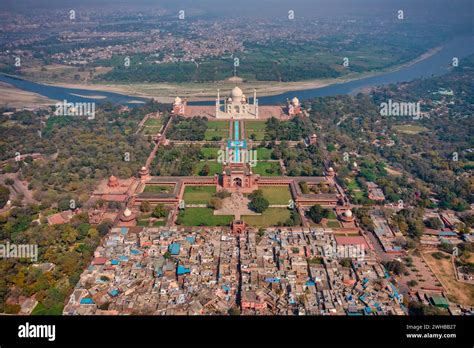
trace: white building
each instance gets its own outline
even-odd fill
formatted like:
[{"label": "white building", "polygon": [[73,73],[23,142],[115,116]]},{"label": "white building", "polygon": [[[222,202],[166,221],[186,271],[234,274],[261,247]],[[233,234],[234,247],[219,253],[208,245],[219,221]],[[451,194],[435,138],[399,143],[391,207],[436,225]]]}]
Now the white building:
[{"label": "white building", "polygon": [[256,91],[254,90],[253,104],[249,104],[247,97],[243,93],[243,91],[237,86],[233,88],[229,97],[224,99],[224,105],[221,104],[220,95],[219,89],[217,93],[216,106],[216,118],[221,119],[258,119],[258,100],[256,97]]}]

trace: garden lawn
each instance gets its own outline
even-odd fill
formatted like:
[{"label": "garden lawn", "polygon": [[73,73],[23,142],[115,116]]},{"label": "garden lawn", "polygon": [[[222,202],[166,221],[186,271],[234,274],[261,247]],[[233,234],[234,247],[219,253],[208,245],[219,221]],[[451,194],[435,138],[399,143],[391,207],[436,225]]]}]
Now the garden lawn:
[{"label": "garden lawn", "polygon": [[208,208],[187,208],[180,212],[178,216],[177,223],[184,226],[222,226],[229,225],[233,219],[233,216],[219,215],[214,215],[212,209]]},{"label": "garden lawn", "polygon": [[245,124],[245,129],[247,133],[251,131],[251,130],[256,131],[265,131],[266,127],[266,121],[246,121]]},{"label": "garden lawn", "polygon": [[216,191],[216,186],[186,186],[184,193],[183,198],[186,204],[207,204],[212,197],[212,196]]},{"label": "garden lawn", "polygon": [[341,227],[338,221],[336,220],[328,220],[326,224],[328,228],[339,228]]},{"label": "garden lawn", "polygon": [[210,169],[208,176],[212,176],[215,174],[220,174],[222,171],[222,164],[215,161],[202,161],[198,163],[197,163],[194,169],[194,175],[200,175],[199,173],[205,165],[206,164],[208,164]]},{"label": "garden lawn", "polygon": [[246,121],[245,124],[245,134],[247,139],[250,139],[251,134],[255,134],[255,140],[260,141],[264,140],[264,139],[266,132],[265,133],[266,125],[266,121]]},{"label": "garden lawn", "polygon": [[149,118],[144,124],[144,126],[161,127],[162,125],[163,124],[161,119],[151,118]]},{"label": "garden lawn", "polygon": [[174,187],[175,186],[169,185],[146,185],[143,191],[143,192],[162,193],[169,193],[173,191]]},{"label": "garden lawn", "polygon": [[218,155],[219,148],[214,148],[202,147],[201,150],[201,154],[207,159],[217,159]]},{"label": "garden lawn", "polygon": [[211,141],[213,137],[219,137],[223,139],[227,139],[229,135],[229,121],[208,121],[207,124],[207,129],[205,133],[205,140],[210,141]]},{"label": "garden lawn", "polygon": [[219,137],[221,139],[219,140],[224,140],[228,138],[229,132],[228,134],[228,130],[209,130],[209,129],[205,131],[205,140],[208,141],[213,141],[214,136],[215,137]]},{"label": "garden lawn", "polygon": [[286,208],[269,208],[260,215],[250,215],[242,216],[242,219],[248,224],[254,227],[266,227],[275,226],[279,224],[279,223],[283,223],[290,218],[291,211]]},{"label": "garden lawn", "polygon": [[253,173],[258,174],[262,176],[276,176],[281,175],[279,162],[275,162],[261,161],[258,160],[256,166],[252,168]]},{"label": "garden lawn", "polygon": [[263,148],[258,148],[257,151],[257,160],[259,161],[263,160],[267,160],[271,159],[272,150],[271,149]]},{"label": "garden lawn", "polygon": [[279,204],[283,204],[287,205],[292,198],[291,196],[290,189],[288,185],[284,186],[265,186],[259,187],[262,191],[265,198],[269,201],[270,205]]},{"label": "garden lawn", "polygon": [[223,130],[228,130],[229,128],[229,121],[208,121],[207,124],[208,129]]}]

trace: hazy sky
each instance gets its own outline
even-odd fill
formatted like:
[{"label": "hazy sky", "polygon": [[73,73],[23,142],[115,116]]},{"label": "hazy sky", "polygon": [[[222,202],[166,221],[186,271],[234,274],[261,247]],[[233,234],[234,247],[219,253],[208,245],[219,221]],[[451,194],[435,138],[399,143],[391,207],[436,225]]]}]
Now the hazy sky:
[{"label": "hazy sky", "polygon": [[314,17],[329,17],[345,15],[369,15],[373,16],[395,11],[399,9],[404,9],[407,16],[414,18],[432,17],[447,18],[454,20],[473,21],[474,15],[474,0],[0,0],[0,9],[19,10],[38,8],[64,8],[89,6],[94,7],[104,6],[127,7],[140,9],[142,7],[159,7],[171,10],[182,9],[194,9],[209,15],[226,15],[230,16],[234,13],[245,16],[272,16],[283,13],[287,13],[290,8],[297,14]]}]

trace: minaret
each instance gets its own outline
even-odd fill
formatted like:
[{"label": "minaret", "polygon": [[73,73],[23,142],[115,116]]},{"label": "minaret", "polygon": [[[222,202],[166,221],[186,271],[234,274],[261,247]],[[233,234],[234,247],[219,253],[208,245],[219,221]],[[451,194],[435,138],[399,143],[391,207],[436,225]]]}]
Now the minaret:
[{"label": "minaret", "polygon": [[258,118],[258,102],[257,98],[256,89],[254,89],[254,97],[253,101],[254,103],[254,107],[256,118]]},{"label": "minaret", "polygon": [[218,88],[217,92],[216,107],[216,118],[218,118],[218,114],[220,109],[220,91]]}]

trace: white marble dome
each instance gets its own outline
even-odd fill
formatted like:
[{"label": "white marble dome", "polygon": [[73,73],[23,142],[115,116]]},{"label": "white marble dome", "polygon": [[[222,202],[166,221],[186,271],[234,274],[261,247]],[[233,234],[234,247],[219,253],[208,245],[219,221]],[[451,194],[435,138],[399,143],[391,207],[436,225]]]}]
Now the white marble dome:
[{"label": "white marble dome", "polygon": [[130,217],[132,213],[129,208],[126,208],[123,213],[123,216],[126,217]]},{"label": "white marble dome", "polygon": [[231,97],[235,100],[239,100],[243,95],[243,91],[237,86],[233,88],[231,92]]},{"label": "white marble dome", "polygon": [[344,215],[345,217],[350,218],[353,216],[352,211],[350,209],[346,211],[345,210]]},{"label": "white marble dome", "polygon": [[299,104],[300,103],[298,98],[296,97],[295,96],[292,100],[292,104],[295,106],[298,106]]},{"label": "white marble dome", "polygon": [[177,105],[181,104],[182,103],[182,99],[178,96],[174,99],[174,104]]}]

